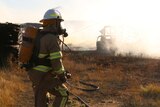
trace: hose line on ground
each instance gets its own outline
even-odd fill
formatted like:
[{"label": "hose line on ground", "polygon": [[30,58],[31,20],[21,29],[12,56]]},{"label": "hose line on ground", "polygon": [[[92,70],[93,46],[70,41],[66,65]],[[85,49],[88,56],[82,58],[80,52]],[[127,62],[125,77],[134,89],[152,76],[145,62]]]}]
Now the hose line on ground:
[{"label": "hose line on ground", "polygon": [[99,90],[99,86],[98,86],[88,83],[85,82],[81,80],[78,82],[80,83],[87,86],[91,87],[93,87],[88,89],[86,88],[81,88],[76,86],[72,84],[68,81],[66,83],[70,86],[77,89],[84,91],[94,91]]},{"label": "hose line on ground", "polygon": [[[85,81],[80,80],[79,83],[83,84],[83,85],[91,87],[92,88],[87,88],[89,89],[85,88],[77,87],[78,86],[74,85],[68,81],[66,81],[67,84],[72,87],[80,90],[89,92],[90,91],[94,91],[99,90],[99,86],[94,85],[89,83],[83,82]],[[80,101],[84,104],[85,104],[86,107],[90,107],[88,103],[87,105],[87,102],[77,95],[73,93],[70,91],[69,92],[69,93],[77,98],[78,98],[79,102]],[[62,51],[64,47],[63,46],[64,45],[67,47],[70,52],[72,52],[72,51],[68,46],[68,45],[64,43],[64,38],[63,36],[63,40],[59,39],[62,44],[62,49]]]},{"label": "hose line on ground", "polygon": [[[86,88],[81,88],[76,86],[72,84],[68,81],[66,81],[67,84],[72,87],[80,90],[89,92],[90,91],[94,91],[99,90],[99,86],[98,86],[88,83],[85,82],[81,80],[79,82],[84,85],[91,87],[93,87],[88,89]],[[77,98],[78,98],[79,102],[80,101],[84,104],[85,104],[86,107],[90,107],[88,103],[87,105],[87,102],[77,95],[72,93],[72,92],[69,91],[69,93]]]}]

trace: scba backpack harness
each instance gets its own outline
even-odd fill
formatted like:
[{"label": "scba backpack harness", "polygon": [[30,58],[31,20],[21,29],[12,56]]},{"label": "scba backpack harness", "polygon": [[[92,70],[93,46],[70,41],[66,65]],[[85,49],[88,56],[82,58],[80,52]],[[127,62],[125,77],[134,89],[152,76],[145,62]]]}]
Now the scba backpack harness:
[{"label": "scba backpack harness", "polygon": [[31,26],[25,26],[25,27],[23,26],[20,32],[20,35],[19,35],[21,39],[20,41],[19,56],[19,62],[22,68],[25,67],[25,68],[29,68],[33,66],[33,62],[35,61],[35,63],[37,58],[36,57],[37,55],[35,54],[38,54],[38,49],[35,49],[35,44],[36,46],[37,41],[39,41],[41,37],[40,35],[40,31],[39,27]]}]

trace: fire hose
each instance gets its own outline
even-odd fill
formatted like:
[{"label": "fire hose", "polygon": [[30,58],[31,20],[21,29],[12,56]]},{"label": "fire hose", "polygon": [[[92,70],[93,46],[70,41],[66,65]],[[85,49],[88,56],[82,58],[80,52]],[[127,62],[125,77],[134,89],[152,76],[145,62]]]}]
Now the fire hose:
[{"label": "fire hose", "polygon": [[77,89],[84,91],[94,91],[99,90],[99,87],[95,85],[87,83],[81,80],[78,82],[84,85],[92,87],[92,88],[89,89],[85,88],[81,88],[71,84],[71,83],[67,81],[66,83],[70,86]]},{"label": "fire hose", "polygon": [[[88,83],[85,82],[80,80],[79,83],[80,83],[87,86],[91,87],[93,88],[89,88],[91,89],[77,87],[77,86],[72,84],[68,81],[65,82],[70,86],[79,90],[90,92],[88,91],[94,91],[99,90],[99,87],[95,85]],[[85,104],[86,107],[90,107],[88,103],[80,97],[77,95],[69,91],[69,93],[77,98],[78,98],[79,102],[80,101],[84,104]]]},{"label": "fire hose", "polygon": [[[70,86],[79,90],[90,92],[90,91],[94,91],[99,90],[99,86],[94,85],[89,83],[83,82],[85,81],[80,80],[79,83],[83,84],[83,85],[91,87],[92,88],[86,89],[88,88],[83,88],[77,87],[77,86],[72,84],[68,81],[65,82]],[[78,98],[78,100],[82,102],[84,104],[85,104],[86,107],[90,107],[88,103],[80,97],[77,95],[69,91],[69,93],[77,98]],[[72,51],[68,46],[68,45],[64,43],[64,36],[61,41],[61,39],[58,40],[62,43],[62,51],[63,49],[63,45],[67,47],[70,52],[72,52]]]}]

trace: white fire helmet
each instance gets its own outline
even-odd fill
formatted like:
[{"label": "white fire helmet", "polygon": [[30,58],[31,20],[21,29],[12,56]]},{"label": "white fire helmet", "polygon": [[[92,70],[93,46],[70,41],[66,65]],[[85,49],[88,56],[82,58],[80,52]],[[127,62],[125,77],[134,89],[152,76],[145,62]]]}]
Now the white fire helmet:
[{"label": "white fire helmet", "polygon": [[39,21],[42,22],[45,20],[54,19],[58,19],[62,21],[63,21],[61,14],[58,10],[52,9],[50,9],[46,11],[42,20]]}]

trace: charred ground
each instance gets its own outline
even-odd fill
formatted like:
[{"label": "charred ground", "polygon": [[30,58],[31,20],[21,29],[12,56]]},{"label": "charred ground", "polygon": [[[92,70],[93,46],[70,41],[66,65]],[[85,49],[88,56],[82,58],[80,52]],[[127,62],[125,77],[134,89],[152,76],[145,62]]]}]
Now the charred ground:
[{"label": "charred ground", "polygon": [[90,92],[83,92],[73,89],[73,91],[84,98],[89,102],[91,106],[100,107],[103,105],[104,107],[108,107],[112,105],[117,106],[129,107],[133,106],[134,107],[158,107],[160,99],[159,100],[160,95],[159,90],[160,92],[160,60],[156,59],[146,58],[141,57],[143,56],[124,56],[120,55],[116,56],[112,56],[98,53],[96,51],[84,52],[86,51],[80,52],[75,52],[66,55],[68,56],[64,58],[65,65],[68,70],[72,72],[73,76],[71,81],[79,86],[78,82],[79,80],[83,80],[90,83],[97,85],[100,87],[100,91]]}]

